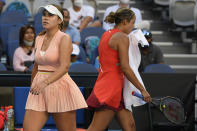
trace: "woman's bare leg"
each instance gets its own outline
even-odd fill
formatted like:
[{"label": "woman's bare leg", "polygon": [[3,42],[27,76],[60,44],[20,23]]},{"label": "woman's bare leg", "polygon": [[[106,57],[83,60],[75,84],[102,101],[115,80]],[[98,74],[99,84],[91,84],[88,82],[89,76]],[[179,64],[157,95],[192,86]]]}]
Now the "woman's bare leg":
[{"label": "woman's bare leg", "polygon": [[44,111],[44,112],[35,111],[31,110],[26,110],[24,119],[23,126],[24,131],[40,131],[45,124],[48,119],[48,113]]},{"label": "woman's bare leg", "polygon": [[95,111],[92,122],[91,123],[88,129],[86,130],[89,131],[103,131],[105,130],[112,119],[114,117],[115,113],[113,110],[105,109],[101,109],[97,111]]},{"label": "woman's bare leg", "polygon": [[126,109],[121,109],[123,110],[118,111],[116,115],[116,118],[120,124],[123,130],[124,131],[136,131],[135,123],[133,117],[132,112],[130,112],[130,111]]},{"label": "woman's bare leg", "polygon": [[55,121],[57,129],[59,130],[57,131],[76,131],[76,112],[74,111],[68,111],[70,112],[56,113],[52,113],[53,120]]}]

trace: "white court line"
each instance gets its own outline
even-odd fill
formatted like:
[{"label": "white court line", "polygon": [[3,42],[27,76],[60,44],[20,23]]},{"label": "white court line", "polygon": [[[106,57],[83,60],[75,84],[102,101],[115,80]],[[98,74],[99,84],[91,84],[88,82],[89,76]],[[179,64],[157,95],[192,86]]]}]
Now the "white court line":
[{"label": "white court line", "polygon": [[159,46],[173,46],[173,42],[155,42],[153,43]]},{"label": "white court line", "polygon": [[154,35],[161,35],[165,33],[162,31],[152,31],[150,32]]},{"label": "white court line", "polygon": [[106,10],[98,10],[97,13],[102,14],[104,14]]},{"label": "white court line", "polygon": [[[119,1],[114,1],[112,0],[108,1],[110,0],[106,1],[97,1],[98,4],[119,4]],[[130,1],[130,4],[135,4],[137,2],[133,1]]]},{"label": "white court line", "polygon": [[[195,88],[195,92],[196,96],[195,94],[195,100],[197,100],[197,84]],[[195,113],[196,115],[195,115],[197,119],[197,104],[196,102],[195,105],[195,111],[196,109]]]},{"label": "white court line", "polygon": [[197,69],[197,66],[195,65],[170,65],[171,68],[176,69]]},{"label": "white court line", "polygon": [[[97,10],[97,13],[100,14],[104,14],[106,10]],[[145,20],[148,21],[149,23],[153,23],[153,20]]]},{"label": "white court line", "polygon": [[197,54],[164,54],[164,57],[167,58],[175,58],[173,57],[178,58],[197,58]]},{"label": "white court line", "polygon": [[[106,10],[102,10],[101,9],[97,10],[97,13],[105,13]],[[139,11],[143,14],[144,14],[144,11]]]},{"label": "white court line", "polygon": [[151,23],[155,22],[152,20],[145,20],[148,21]]}]

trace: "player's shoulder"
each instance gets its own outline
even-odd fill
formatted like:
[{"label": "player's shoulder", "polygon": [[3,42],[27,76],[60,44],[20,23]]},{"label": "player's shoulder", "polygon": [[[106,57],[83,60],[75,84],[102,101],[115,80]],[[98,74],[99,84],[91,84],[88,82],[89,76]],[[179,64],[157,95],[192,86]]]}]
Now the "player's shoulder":
[{"label": "player's shoulder", "polygon": [[116,42],[124,41],[129,39],[127,34],[126,34],[122,32],[118,32],[114,34],[113,33],[112,40]]}]

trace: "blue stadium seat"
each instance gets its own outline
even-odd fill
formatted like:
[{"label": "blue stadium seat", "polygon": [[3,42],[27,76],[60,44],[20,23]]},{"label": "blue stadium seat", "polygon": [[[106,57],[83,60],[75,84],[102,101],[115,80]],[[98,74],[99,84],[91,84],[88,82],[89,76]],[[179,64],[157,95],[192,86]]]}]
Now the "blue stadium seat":
[{"label": "blue stadium seat", "polygon": [[[17,127],[21,127],[23,123],[25,111],[26,100],[27,100],[28,95],[30,87],[14,87],[14,101],[15,117],[15,126]],[[47,120],[46,126],[55,127],[54,122],[51,116],[50,115],[48,122]]]},{"label": "blue stadium seat", "polygon": [[37,24],[42,24],[42,13],[37,13],[34,17],[34,25]]},{"label": "blue stadium seat", "polygon": [[21,29],[22,25],[14,25],[16,26],[12,26],[11,25],[10,30],[8,34],[7,50],[6,52],[8,56],[9,60],[9,62],[12,66],[13,58],[13,57],[15,49],[19,47],[19,35],[20,27]]},{"label": "blue stadium seat", "polygon": [[18,25],[14,25],[10,27],[10,29],[8,33],[8,42],[11,41],[15,40],[19,40],[19,34],[20,30],[23,25],[19,24]]},{"label": "blue stadium seat", "polygon": [[92,53],[92,57],[90,61],[90,63],[94,65],[95,64],[95,60],[97,57],[98,56],[99,56],[98,50],[98,46],[97,49],[96,47]]},{"label": "blue stadium seat", "polygon": [[29,91],[30,87],[14,87],[14,108],[15,112],[14,113],[15,117],[14,115],[15,119],[15,127],[21,127],[23,123],[25,111],[25,107],[27,98]]},{"label": "blue stadium seat", "polygon": [[80,34],[81,36],[81,40],[80,47],[81,45],[84,49],[86,53],[86,55],[89,59],[91,62],[89,63],[92,63],[92,53],[97,46],[99,45],[100,39],[103,34],[106,31],[103,28],[99,27],[87,27],[83,29]]},{"label": "blue stadium seat", "polygon": [[[7,54],[8,50],[8,39],[9,41],[8,37],[11,30],[11,29],[17,27],[15,28],[20,27],[24,24],[16,24],[18,25],[12,24],[14,25],[10,24],[1,24],[0,22],[0,37],[2,38],[4,45],[4,50]],[[15,35],[14,37],[16,37]],[[17,35],[17,32],[16,33]]]},{"label": "blue stadium seat", "polygon": [[25,14],[23,13],[25,12],[19,11],[6,11],[2,13],[0,17],[0,24],[10,24],[14,25],[13,24],[17,25],[18,24],[27,24],[28,22],[28,20]]},{"label": "blue stadium seat", "polygon": [[82,72],[86,72],[93,73],[91,72],[97,73],[98,72],[96,68],[91,64],[85,63],[80,63],[78,64],[72,64],[70,67],[69,72],[79,72],[77,73]]},{"label": "blue stadium seat", "polygon": [[[84,113],[84,109],[79,109],[78,111],[77,109],[76,116],[76,121],[77,125],[84,125],[85,124]],[[82,92],[83,96],[84,94],[84,87],[79,87],[81,92]]]},{"label": "blue stadium seat", "polygon": [[34,17],[34,26],[36,34],[36,35],[42,31],[43,30],[42,23],[42,14],[41,13],[37,13]]},{"label": "blue stadium seat", "polygon": [[24,2],[20,1],[15,1],[11,3],[8,5],[6,12],[7,11],[20,11],[24,13],[27,17],[31,17],[30,13],[27,7]]},{"label": "blue stadium seat", "polygon": [[82,62],[87,63],[86,54],[84,49],[82,48],[84,47],[79,46],[80,52],[78,56],[77,60]]},{"label": "blue stadium seat", "polygon": [[144,73],[175,73],[175,72],[169,65],[165,64],[151,64],[147,66],[146,66],[144,70]]},{"label": "blue stadium seat", "polygon": [[[14,87],[14,101],[15,117],[15,127],[22,127],[23,121],[24,120],[25,108],[26,102],[30,88],[31,87]],[[81,110],[77,110],[77,114],[76,119],[78,125],[83,125],[84,123],[84,109],[79,109]],[[45,128],[49,127],[51,128],[55,128],[55,124],[51,116],[50,116],[48,121],[47,122],[45,126]],[[84,87],[79,87],[81,92],[82,92],[83,95],[84,93]]]},{"label": "blue stadium seat", "polygon": [[2,13],[0,17],[0,36],[2,39],[4,43],[4,50],[7,54],[7,48],[8,38],[8,34],[10,31],[10,30],[13,26],[17,26],[20,25],[18,26],[24,25],[28,23],[28,20],[24,13],[20,11],[6,11]]},{"label": "blue stadium seat", "polygon": [[102,35],[105,31],[103,28],[97,27],[87,27],[83,29],[80,34],[81,36],[81,45],[82,47],[85,42],[85,39],[90,36],[98,36],[100,39]]},{"label": "blue stadium seat", "polygon": [[7,69],[4,64],[0,63],[0,71],[7,71]]},{"label": "blue stadium seat", "polygon": [[12,66],[14,53],[16,49],[17,48],[19,47],[19,41],[17,40],[12,40],[14,41],[9,41],[8,44],[8,49],[7,53],[9,60],[9,62]]}]

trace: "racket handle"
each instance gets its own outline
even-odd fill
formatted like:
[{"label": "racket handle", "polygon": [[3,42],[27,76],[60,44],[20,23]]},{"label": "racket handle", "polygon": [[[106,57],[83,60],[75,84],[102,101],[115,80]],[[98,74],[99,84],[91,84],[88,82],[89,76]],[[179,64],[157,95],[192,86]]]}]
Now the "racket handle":
[{"label": "racket handle", "polygon": [[143,96],[137,92],[136,91],[132,91],[132,95],[137,97],[141,99],[144,99],[144,96]]}]

